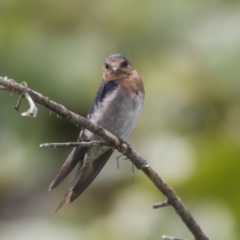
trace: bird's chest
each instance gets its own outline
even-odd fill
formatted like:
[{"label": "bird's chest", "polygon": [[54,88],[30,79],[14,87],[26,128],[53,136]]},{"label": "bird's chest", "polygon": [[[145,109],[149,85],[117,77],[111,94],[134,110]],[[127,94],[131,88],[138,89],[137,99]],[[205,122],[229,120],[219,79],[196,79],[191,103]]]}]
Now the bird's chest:
[{"label": "bird's chest", "polygon": [[112,127],[109,127],[109,131],[113,133],[115,135],[123,139],[124,139],[129,135],[136,123],[140,115],[143,103],[143,96],[139,93],[137,94],[133,94],[131,95],[133,96],[124,98],[124,97],[120,100],[113,103],[113,110],[111,110],[115,113],[109,115],[108,118],[112,125]]},{"label": "bird's chest", "polygon": [[[92,116],[90,120],[95,123],[109,131],[113,134],[123,139],[124,139],[128,136],[135,125],[138,119],[141,112],[144,98],[143,94],[141,92],[132,94],[130,95],[124,91],[115,91],[114,93],[106,97],[99,107]],[[98,137],[90,132],[87,132],[88,137],[91,139],[99,139]]]}]

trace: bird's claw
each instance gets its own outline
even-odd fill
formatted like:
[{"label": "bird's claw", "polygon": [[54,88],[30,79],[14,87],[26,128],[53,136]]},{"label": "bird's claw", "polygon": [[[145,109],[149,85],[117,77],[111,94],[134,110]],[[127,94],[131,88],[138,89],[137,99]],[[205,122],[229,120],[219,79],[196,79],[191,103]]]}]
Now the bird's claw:
[{"label": "bird's claw", "polygon": [[[128,143],[122,139],[120,138],[117,139],[119,140],[121,147],[124,143],[127,147],[124,153],[125,154],[129,155],[132,151],[132,149],[129,143]],[[125,161],[127,159],[126,157]]]}]

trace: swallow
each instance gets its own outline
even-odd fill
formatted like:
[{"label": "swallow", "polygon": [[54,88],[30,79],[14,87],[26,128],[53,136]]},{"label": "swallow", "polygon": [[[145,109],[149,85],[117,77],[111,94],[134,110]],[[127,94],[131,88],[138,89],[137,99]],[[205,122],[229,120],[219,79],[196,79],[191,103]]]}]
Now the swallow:
[{"label": "swallow", "polygon": [[[143,106],[145,93],[142,80],[137,72],[133,67],[126,57],[120,54],[113,54],[105,59],[103,67],[103,79],[97,92],[89,113],[87,117],[90,121],[109,131],[120,139],[125,140],[133,129],[140,115]],[[62,207],[65,203],[69,203],[73,201],[85,190],[98,174],[111,156],[115,148],[104,146],[84,147],[78,146],[73,148],[73,149],[61,168],[58,174],[49,187],[49,192],[61,183],[72,170],[78,165],[74,178],[65,196],[56,211]],[[77,141],[101,141],[102,139],[88,130],[83,128],[82,128]]]}]

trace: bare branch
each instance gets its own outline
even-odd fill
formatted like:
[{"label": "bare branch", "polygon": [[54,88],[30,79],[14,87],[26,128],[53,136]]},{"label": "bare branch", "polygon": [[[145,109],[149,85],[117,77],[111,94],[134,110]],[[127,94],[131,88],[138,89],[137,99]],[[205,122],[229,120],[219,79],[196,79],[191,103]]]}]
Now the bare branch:
[{"label": "bare branch", "polygon": [[[25,93],[27,93],[27,85],[24,81],[22,84],[25,88],[24,88],[22,93],[21,93],[17,103],[15,107],[15,111],[16,109],[18,111],[20,107],[22,99],[23,98]],[[13,88],[14,86],[14,82],[12,82]],[[13,92],[12,90],[11,94],[11,96]],[[7,79],[7,77],[4,78]],[[14,91],[14,88],[13,89]]]},{"label": "bare branch", "polygon": [[155,209],[165,207],[170,205],[170,202],[169,204],[168,200],[165,201],[160,203],[153,204],[153,206],[151,206]]},{"label": "bare branch", "polygon": [[108,143],[103,141],[91,141],[89,142],[75,142],[59,143],[46,143],[40,144],[40,148],[52,148],[69,147],[73,147],[77,146],[86,147],[103,146],[112,146]]},{"label": "bare branch", "polygon": [[[112,145],[120,152],[133,162],[136,167],[144,172],[145,174],[166,197],[169,203],[180,217],[185,224],[195,237],[196,240],[209,240],[209,239],[202,230],[180,199],[175,192],[158,174],[147,162],[144,158],[139,155],[135,150],[133,150],[129,144],[123,141],[121,141],[115,136],[106,130],[94,124],[87,119],[72,112],[68,110],[63,106],[36,92],[28,88],[27,87],[27,92],[34,101],[40,104],[55,113],[62,118],[68,120],[76,125],[81,126],[89,130],[95,134],[99,136],[105,141]],[[16,83],[15,81],[0,77],[0,85],[6,88],[11,92],[21,94],[25,87],[20,84]],[[12,82],[14,82],[14,87],[12,83]]]}]

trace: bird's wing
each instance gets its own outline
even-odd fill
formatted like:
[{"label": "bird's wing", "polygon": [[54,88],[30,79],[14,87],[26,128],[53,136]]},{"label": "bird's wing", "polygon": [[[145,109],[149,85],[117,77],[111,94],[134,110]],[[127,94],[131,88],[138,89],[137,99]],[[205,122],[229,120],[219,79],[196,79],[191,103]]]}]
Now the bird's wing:
[{"label": "bird's wing", "polygon": [[92,115],[93,114],[99,112],[101,112],[103,106],[101,104],[107,97],[110,94],[115,90],[118,88],[118,83],[116,80],[106,81],[102,80],[102,82],[100,86],[97,91],[96,95],[92,104],[90,111],[88,115],[88,117],[91,121]]},{"label": "bird's wing", "polygon": [[72,170],[76,165],[78,162],[82,162],[83,159],[86,152],[88,148],[78,147],[74,147],[73,149],[64,163],[60,170],[58,174],[53,181],[49,187],[50,192],[52,190],[61,183]]},{"label": "bird's wing", "polygon": [[[56,211],[60,209],[64,204],[65,202],[69,203],[75,200],[88,186],[95,178],[96,177],[112,154],[114,150],[115,149],[110,149],[106,151],[101,155],[94,161],[89,165],[83,169],[81,169],[81,165],[79,166],[79,170],[82,171],[81,176],[82,177],[75,177],[76,180],[72,183],[72,185],[61,202],[56,210]],[[77,171],[77,176],[79,173],[79,171]]]},{"label": "bird's wing", "polygon": [[[49,187],[49,190],[52,190],[61,183],[77,164],[79,162],[79,169],[82,167],[85,154],[88,150],[88,148],[79,147],[75,147],[70,154],[64,163],[58,174]],[[103,80],[97,92],[88,116],[89,120],[97,124],[97,120],[95,119],[95,115],[98,116],[104,114],[104,110],[106,110],[106,107],[103,107],[102,103],[113,91],[117,89],[118,85],[117,81],[114,80],[110,81],[105,81]],[[98,157],[96,161],[85,169],[84,167],[84,173],[82,172],[81,183],[78,184],[82,190],[78,195],[89,185],[99,172],[102,168],[110,156],[113,150],[107,151]],[[84,133],[85,129],[82,130],[79,136],[78,141],[87,140],[91,140],[86,137]],[[75,189],[78,189],[77,185]]]}]

